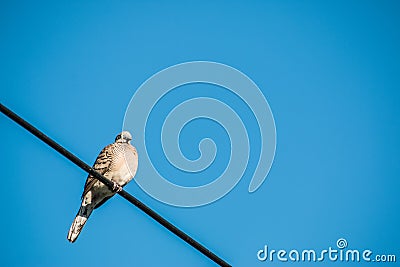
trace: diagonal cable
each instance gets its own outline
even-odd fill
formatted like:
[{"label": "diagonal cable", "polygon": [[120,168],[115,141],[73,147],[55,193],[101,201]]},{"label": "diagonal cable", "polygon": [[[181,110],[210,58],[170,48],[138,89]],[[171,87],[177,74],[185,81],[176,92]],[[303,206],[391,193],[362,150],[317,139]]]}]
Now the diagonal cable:
[{"label": "diagonal cable", "polygon": [[[91,167],[73,154],[39,130],[2,104],[0,102],[0,111],[21,126],[58,152],[71,161],[86,172],[92,175],[112,190],[114,184],[105,177],[97,172]],[[124,190],[118,192],[118,194],[137,207],[163,226],[186,242],[194,248],[212,260],[220,266],[232,266],[184,232],[168,221],[156,212],[147,206],[142,202]]]}]

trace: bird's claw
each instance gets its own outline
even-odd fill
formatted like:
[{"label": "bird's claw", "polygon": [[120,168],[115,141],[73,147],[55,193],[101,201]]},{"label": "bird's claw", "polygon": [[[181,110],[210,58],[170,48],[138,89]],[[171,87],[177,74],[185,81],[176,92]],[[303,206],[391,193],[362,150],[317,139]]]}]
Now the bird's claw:
[{"label": "bird's claw", "polygon": [[115,182],[113,182],[113,186],[112,190],[117,193],[118,193],[122,191],[122,187],[118,184]]}]

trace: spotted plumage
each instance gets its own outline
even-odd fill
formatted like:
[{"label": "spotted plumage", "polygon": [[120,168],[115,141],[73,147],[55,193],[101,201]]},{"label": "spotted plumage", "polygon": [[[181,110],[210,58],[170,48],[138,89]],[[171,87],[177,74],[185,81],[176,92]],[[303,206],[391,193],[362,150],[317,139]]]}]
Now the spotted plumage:
[{"label": "spotted plumage", "polygon": [[[132,139],[130,132],[124,131],[115,137],[115,142],[105,147],[98,156],[93,166],[93,169],[103,175],[108,179],[114,182],[117,187],[123,187],[135,176],[138,164],[138,157],[136,149],[129,143]],[[106,201],[113,196],[116,192],[111,190],[98,180],[91,175],[89,175],[86,181],[83,193],[81,206],[70,228],[67,238],[70,242],[74,242],[77,238],[86,222],[93,210],[101,206]]]}]

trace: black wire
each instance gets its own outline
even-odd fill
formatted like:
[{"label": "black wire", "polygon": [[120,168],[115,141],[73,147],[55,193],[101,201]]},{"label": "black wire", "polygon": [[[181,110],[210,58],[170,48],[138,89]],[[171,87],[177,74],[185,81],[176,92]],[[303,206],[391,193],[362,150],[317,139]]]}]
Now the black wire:
[{"label": "black wire", "polygon": [[[114,184],[102,175],[97,172],[84,162],[46,135],[12,111],[0,103],[0,108],[1,112],[34,135],[81,168],[82,169],[92,175],[107,186],[108,188],[112,189]],[[124,190],[117,193],[140,209],[159,223],[173,233],[216,263],[221,266],[232,266],[211,251],[195,240],[154,211],[139,200]]]}]

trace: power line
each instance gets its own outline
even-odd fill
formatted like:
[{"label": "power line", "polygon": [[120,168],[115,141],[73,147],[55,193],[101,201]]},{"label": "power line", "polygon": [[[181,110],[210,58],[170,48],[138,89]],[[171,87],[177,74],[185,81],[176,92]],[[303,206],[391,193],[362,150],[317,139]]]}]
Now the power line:
[{"label": "power line", "polygon": [[[97,172],[91,167],[42,132],[9,109],[0,103],[0,109],[2,113],[24,128],[75,164],[86,172],[92,175],[104,184],[110,189],[112,189],[114,184],[105,177]],[[173,233],[213,261],[219,265],[225,267],[232,266],[204,246],[195,240],[147,206],[139,200],[124,190],[121,190],[118,194],[140,209],[159,223]]]}]

